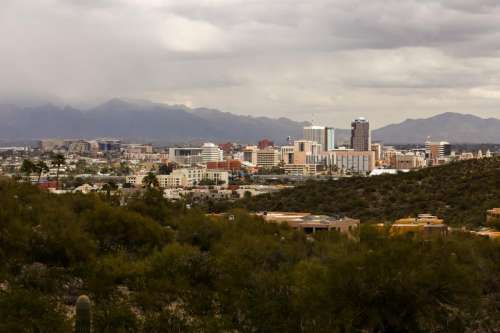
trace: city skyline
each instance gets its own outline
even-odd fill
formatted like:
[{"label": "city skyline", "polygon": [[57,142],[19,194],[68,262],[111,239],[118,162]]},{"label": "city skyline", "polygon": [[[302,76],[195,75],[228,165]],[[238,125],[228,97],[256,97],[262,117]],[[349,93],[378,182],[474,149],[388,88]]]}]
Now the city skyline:
[{"label": "city skyline", "polygon": [[114,97],[135,98],[196,107],[207,107],[242,115],[284,117],[296,120],[335,124],[349,122],[353,115],[363,115],[370,119],[374,128],[412,118],[423,118],[449,111],[474,114],[483,117],[499,117],[500,84],[497,39],[500,29],[500,6],[494,1],[484,0],[471,3],[457,0],[373,2],[315,0],[299,5],[287,0],[272,4],[255,1],[226,0],[212,1],[147,1],[125,0],[87,1],[83,4],[75,1],[43,0],[35,2],[24,0],[6,0],[0,18],[0,33],[5,46],[1,55],[0,102],[52,101],[71,104],[79,107],[93,105]]}]

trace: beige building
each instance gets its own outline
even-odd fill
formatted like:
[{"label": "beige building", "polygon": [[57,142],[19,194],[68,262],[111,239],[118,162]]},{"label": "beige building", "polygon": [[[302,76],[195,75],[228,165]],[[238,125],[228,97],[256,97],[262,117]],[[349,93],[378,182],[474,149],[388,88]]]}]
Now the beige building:
[{"label": "beige building", "polygon": [[421,156],[409,153],[410,154],[396,154],[395,157],[392,162],[395,164],[391,163],[391,167],[401,170],[408,169],[408,170],[422,168],[426,166],[426,161],[424,157],[425,156]]},{"label": "beige building", "polygon": [[428,214],[420,214],[415,218],[406,218],[400,219],[396,221],[391,225],[390,230],[390,234],[394,236],[409,233],[417,233],[421,234],[425,236],[446,236],[448,232],[448,226],[444,222],[444,220],[440,219],[435,216]]},{"label": "beige building", "polygon": [[371,152],[372,150],[375,154],[375,160],[378,161],[382,160],[383,158],[383,144],[381,143],[372,143],[371,146]]},{"label": "beige building", "polygon": [[313,215],[309,213],[279,212],[264,212],[256,214],[261,217],[267,222],[280,224],[284,223],[295,229],[303,231],[306,233],[314,233],[322,231],[336,231],[351,237],[357,237],[357,233],[360,224],[360,220],[348,218],[335,218],[324,215]]},{"label": "beige building", "polygon": [[209,170],[202,168],[186,168],[180,169],[173,170],[171,174],[167,175],[161,175],[157,176],[161,188],[189,187],[197,185],[204,180],[208,180],[212,181],[217,185],[222,185],[227,186],[229,179],[229,175],[227,171]]},{"label": "beige building", "polygon": [[39,146],[42,151],[51,151],[55,149],[59,149],[63,147],[64,147],[64,140],[60,139],[43,139],[39,141]]},{"label": "beige building", "polygon": [[339,170],[355,172],[356,173],[368,173],[372,171],[375,167],[375,152],[371,151],[355,151],[351,149],[334,150],[329,158],[331,165],[337,166]]},{"label": "beige building", "polygon": [[[183,168],[174,170],[168,175],[156,175],[160,188],[192,187],[199,184],[203,180],[208,180],[213,181],[215,185],[227,186],[229,181],[229,173],[226,171],[212,170],[208,170],[204,168]],[[126,177],[126,182],[134,186],[141,186],[143,180],[146,174],[130,175]]]},{"label": "beige building", "polygon": [[314,141],[304,140],[298,140],[294,142],[294,164],[300,164],[298,165],[309,164],[313,164],[313,165],[321,163],[322,145]]},{"label": "beige building", "polygon": [[256,153],[257,161],[256,165],[260,168],[271,168],[277,166],[280,162],[280,152],[272,147],[268,147],[265,149],[259,149]]},{"label": "beige building", "polygon": [[316,165],[304,164],[285,164],[284,166],[285,174],[289,175],[298,176],[312,176],[316,175]]},{"label": "beige building", "polygon": [[254,165],[255,167],[257,164],[257,151],[259,150],[257,146],[247,146],[242,150],[243,156],[243,160],[244,162],[248,162]]},{"label": "beige building", "polygon": [[293,146],[283,146],[281,147],[280,148],[280,158],[281,160],[285,165],[294,163],[294,155],[295,147]]},{"label": "beige building", "polygon": [[491,223],[495,222],[500,223],[500,208],[494,208],[489,210],[488,210],[486,215],[487,221],[487,223]]},{"label": "beige building", "polygon": [[135,174],[137,175],[132,175],[126,176],[126,178],[125,182],[132,185],[133,186],[138,186],[142,185],[142,182],[146,174]]}]

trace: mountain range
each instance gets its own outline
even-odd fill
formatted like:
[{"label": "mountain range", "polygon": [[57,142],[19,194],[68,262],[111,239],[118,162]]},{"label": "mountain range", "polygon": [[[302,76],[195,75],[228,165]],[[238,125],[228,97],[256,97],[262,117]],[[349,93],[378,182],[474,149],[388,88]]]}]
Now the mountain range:
[{"label": "mountain range", "polygon": [[[84,138],[111,137],[137,141],[165,144],[204,141],[254,143],[263,138],[268,138],[280,144],[286,143],[287,137],[302,138],[302,128],[310,123],[293,121],[286,118],[277,118],[243,116],[208,108],[191,108],[181,105],[168,105],[144,101],[113,99],[91,109],[83,110],[68,106],[64,107],[48,104],[36,107],[23,107],[10,104],[0,105],[0,140],[35,140],[43,138]],[[433,140],[444,140],[454,143],[500,143],[500,120],[493,118],[486,119],[471,115],[448,112],[424,119],[409,119],[397,124],[392,124],[372,131],[372,140],[393,144],[407,144],[422,143],[429,137]],[[338,129],[336,133],[336,144],[343,145],[349,144],[350,129]]]},{"label": "mountain range", "polygon": [[395,144],[406,144],[421,143],[425,142],[428,137],[434,141],[447,141],[451,143],[500,143],[500,120],[495,118],[482,118],[473,115],[448,112],[424,119],[408,119],[398,124],[389,125],[372,131],[372,140]]},{"label": "mountain range", "polygon": [[51,104],[47,104],[39,107],[19,107],[12,105],[0,105],[0,139],[7,140],[34,140],[44,138],[82,138],[111,137],[129,140],[145,141],[159,143],[172,143],[206,141],[204,140],[219,142],[229,141],[238,142],[256,142],[264,137],[279,143],[285,143],[288,136],[299,139],[302,135],[302,127],[310,124],[305,122],[296,122],[286,118],[277,118],[242,116],[216,110],[204,108],[193,109],[180,105],[168,105],[142,101],[130,101],[114,99],[91,109],[87,110],[81,110],[71,107],[59,107]]}]

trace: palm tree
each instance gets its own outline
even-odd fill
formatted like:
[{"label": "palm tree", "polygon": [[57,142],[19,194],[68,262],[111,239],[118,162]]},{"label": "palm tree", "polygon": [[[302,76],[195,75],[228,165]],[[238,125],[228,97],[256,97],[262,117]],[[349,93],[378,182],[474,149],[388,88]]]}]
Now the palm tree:
[{"label": "palm tree", "polygon": [[47,165],[44,161],[40,160],[34,165],[34,170],[38,175],[38,179],[37,183],[40,183],[41,176],[44,172],[48,172],[49,170],[48,166]]},{"label": "palm tree", "polygon": [[143,178],[142,182],[145,186],[149,188],[154,187],[158,187],[159,185],[158,179],[157,178],[155,174],[151,172],[150,172]]},{"label": "palm tree", "polygon": [[111,196],[111,192],[117,190],[118,188],[118,187],[114,181],[109,181],[108,183],[104,184],[102,188],[106,193],[107,198],[110,198]]},{"label": "palm tree", "polygon": [[31,174],[31,173],[35,171],[35,165],[31,160],[27,159],[25,159],[22,164],[20,170],[23,174],[24,172],[26,176],[26,180],[28,180]]},{"label": "palm tree", "polygon": [[57,167],[56,176],[57,188],[59,188],[59,173],[61,165],[64,165],[65,163],[65,159],[64,155],[60,154],[55,154],[52,158],[52,165],[54,165]]}]

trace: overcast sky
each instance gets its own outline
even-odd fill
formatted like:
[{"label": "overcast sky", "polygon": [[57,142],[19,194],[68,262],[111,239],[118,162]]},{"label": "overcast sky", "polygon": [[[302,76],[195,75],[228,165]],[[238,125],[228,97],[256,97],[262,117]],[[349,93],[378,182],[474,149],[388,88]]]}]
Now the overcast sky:
[{"label": "overcast sky", "polygon": [[7,100],[22,97],[54,98],[75,105],[118,97],[138,98],[173,104],[210,107],[245,115],[285,116],[297,120],[312,120],[316,123],[346,128],[353,117],[366,116],[375,127],[409,118],[420,118],[448,111],[460,112],[500,118],[500,0],[167,0],[2,0],[0,12],[0,99]]}]

